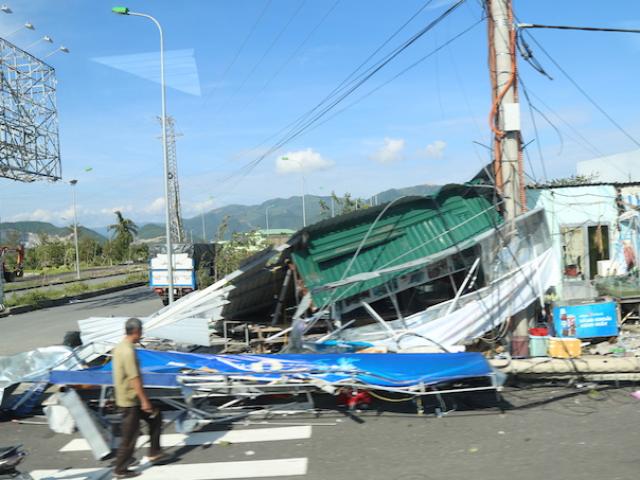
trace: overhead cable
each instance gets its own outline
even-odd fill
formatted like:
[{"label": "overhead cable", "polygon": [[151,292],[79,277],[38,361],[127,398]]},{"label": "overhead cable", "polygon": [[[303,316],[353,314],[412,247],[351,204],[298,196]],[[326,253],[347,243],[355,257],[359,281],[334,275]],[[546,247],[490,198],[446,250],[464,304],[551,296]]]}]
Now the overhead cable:
[{"label": "overhead cable", "polygon": [[319,28],[323,25],[326,20],[339,4],[341,0],[335,0],[334,2],[320,19],[318,23],[310,30],[306,36],[298,46],[278,68],[259,90],[242,108],[243,109],[249,105],[266,90],[273,80],[296,58],[302,49],[312,37]]},{"label": "overhead cable", "polygon": [[[257,158],[247,164],[244,168],[252,169],[267,157],[277,151],[285,145],[302,134],[359,88],[366,82],[424,35],[441,22],[467,0],[459,0],[439,16],[384,57],[342,88],[336,98],[327,105],[327,99],[323,100],[319,105],[323,105],[322,109],[310,118],[301,122],[297,122],[284,136]],[[308,113],[302,116],[307,117]],[[330,95],[329,99],[335,95]],[[314,111],[319,108],[314,107]]]},{"label": "overhead cable", "polygon": [[242,42],[231,61],[227,66],[224,71],[221,77],[220,82],[224,80],[231,69],[235,64],[242,53],[249,40],[253,35],[257,28],[258,24],[259,24],[269,8],[273,0],[268,0],[257,18]]},{"label": "overhead cable", "polygon": [[567,79],[601,114],[625,136],[638,147],[640,147],[640,142],[625,129],[582,87],[551,55],[528,30],[527,33],[532,40],[545,55]]},{"label": "overhead cable", "polygon": [[624,29],[620,28],[600,27],[567,26],[551,25],[532,24],[524,23],[517,24],[517,28],[522,29],[549,29],[572,30],[584,31],[599,32],[628,33],[633,33],[640,34],[640,29]]},{"label": "overhead cable", "polygon": [[218,110],[218,113],[223,110],[225,106],[229,104],[239,93],[256,71],[275,46],[305,5],[306,0],[302,0],[298,6],[290,16],[287,21],[277,34],[259,59],[245,76],[239,85],[232,94],[227,101],[222,104]]}]

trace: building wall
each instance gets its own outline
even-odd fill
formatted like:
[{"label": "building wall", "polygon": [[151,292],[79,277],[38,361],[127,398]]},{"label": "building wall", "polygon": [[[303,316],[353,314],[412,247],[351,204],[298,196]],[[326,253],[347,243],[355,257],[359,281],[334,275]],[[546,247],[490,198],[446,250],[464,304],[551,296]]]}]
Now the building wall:
[{"label": "building wall", "polygon": [[640,181],[640,150],[627,151],[613,155],[577,162],[576,170],[579,175],[593,176],[593,182],[603,182],[622,183],[636,181]]},{"label": "building wall", "polygon": [[527,190],[527,201],[529,208],[536,208],[541,207],[545,209],[545,216],[552,239],[555,259],[553,273],[558,294],[564,299],[577,298],[594,295],[594,291],[588,282],[563,282],[563,256],[561,227],[594,226],[601,225],[608,226],[610,256],[617,237],[616,230],[618,212],[616,206],[616,188],[611,185],[599,185],[597,186],[586,186],[564,187],[534,190]]}]

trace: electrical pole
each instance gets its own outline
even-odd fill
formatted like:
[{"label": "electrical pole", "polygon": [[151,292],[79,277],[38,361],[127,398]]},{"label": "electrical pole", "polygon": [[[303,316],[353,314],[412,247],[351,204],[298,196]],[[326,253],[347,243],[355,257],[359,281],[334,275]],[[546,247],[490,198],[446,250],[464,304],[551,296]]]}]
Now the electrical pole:
[{"label": "electrical pole", "polygon": [[494,167],[496,187],[503,197],[505,219],[511,221],[526,210],[521,154],[520,111],[517,94],[516,51],[515,26],[513,21],[512,0],[486,0],[488,13],[490,61],[493,92],[492,119],[491,127],[495,135],[494,148]]},{"label": "electrical pole", "polygon": [[[492,91],[491,128],[494,134],[494,163],[495,185],[504,203],[502,209],[506,223],[511,226],[507,231],[507,239],[515,233],[514,224],[515,218],[526,210],[521,150],[520,115],[517,91],[516,40],[512,0],[486,0],[488,16],[489,57]],[[512,329],[510,333],[511,356],[528,356],[528,327],[535,317],[534,304],[512,317]]]}]

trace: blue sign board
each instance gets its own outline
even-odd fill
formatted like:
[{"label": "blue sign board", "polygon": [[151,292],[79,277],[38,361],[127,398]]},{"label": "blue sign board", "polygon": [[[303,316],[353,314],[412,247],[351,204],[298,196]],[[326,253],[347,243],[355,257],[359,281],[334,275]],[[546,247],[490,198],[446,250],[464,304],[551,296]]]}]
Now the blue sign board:
[{"label": "blue sign board", "polygon": [[555,333],[557,337],[576,338],[588,338],[618,336],[617,310],[617,306],[615,302],[601,302],[591,304],[558,306],[554,307],[553,314]]}]

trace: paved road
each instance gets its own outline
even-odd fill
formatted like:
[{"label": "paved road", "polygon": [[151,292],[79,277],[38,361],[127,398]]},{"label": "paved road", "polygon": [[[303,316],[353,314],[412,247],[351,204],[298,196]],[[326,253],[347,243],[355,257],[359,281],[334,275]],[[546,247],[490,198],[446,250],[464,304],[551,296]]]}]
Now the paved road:
[{"label": "paved road", "polygon": [[33,349],[39,347],[58,344],[62,341],[65,332],[78,329],[76,321],[93,316],[143,316],[148,315],[162,308],[162,304],[158,296],[147,287],[140,287],[79,301],[66,305],[0,318],[0,355],[9,355]]},{"label": "paved road", "polygon": [[[369,413],[354,421],[342,415],[300,418],[291,416],[268,425],[234,426],[232,432],[194,433],[186,440],[166,435],[167,442],[183,441],[172,449],[179,458],[175,464],[148,468],[140,478],[195,480],[238,478],[275,478],[294,480],[369,480],[386,479],[409,480],[494,480],[500,478],[524,480],[571,480],[600,479],[636,480],[640,468],[640,458],[636,450],[640,440],[640,402],[630,397],[628,389],[592,393],[559,388],[508,392],[504,397],[516,408],[502,413],[493,407],[454,412],[445,417]],[[51,433],[46,426],[21,425],[7,422],[0,425],[0,437],[3,443],[23,442],[33,453],[26,461],[25,467],[39,478],[96,479],[99,473],[104,474],[109,462],[95,461],[81,443],[68,443],[78,435],[68,436]],[[292,427],[281,422],[332,423],[338,421],[334,426]],[[42,470],[58,470],[67,468],[86,468],[90,474],[67,471],[54,476]]]}]

